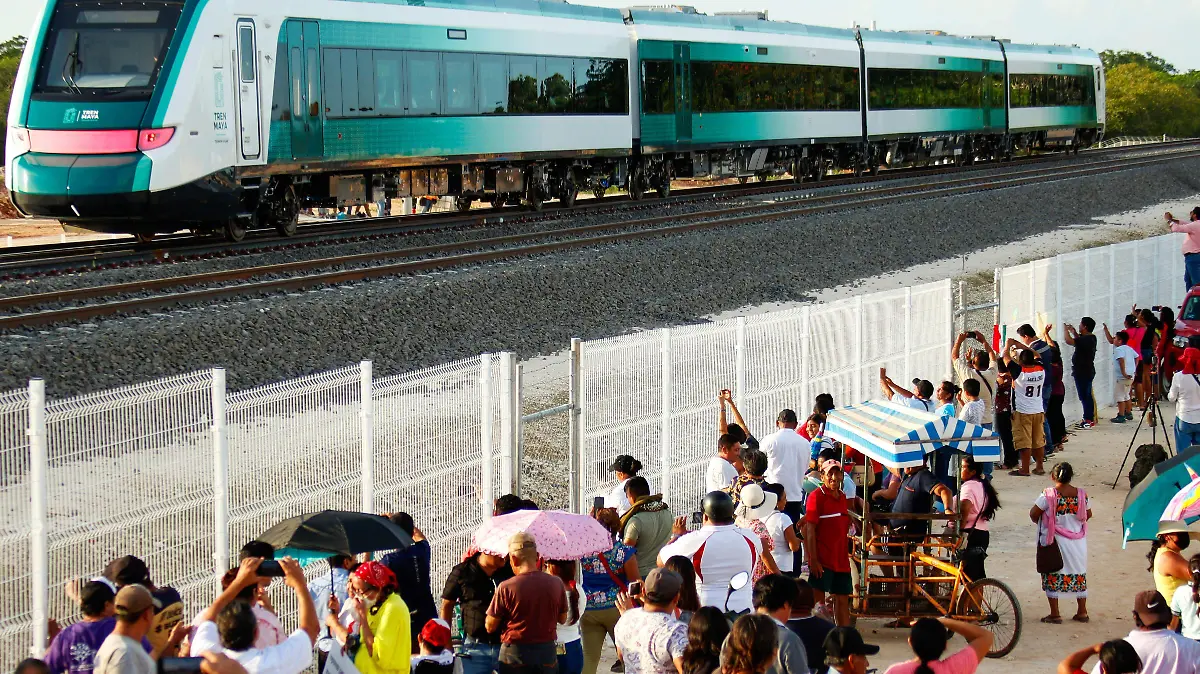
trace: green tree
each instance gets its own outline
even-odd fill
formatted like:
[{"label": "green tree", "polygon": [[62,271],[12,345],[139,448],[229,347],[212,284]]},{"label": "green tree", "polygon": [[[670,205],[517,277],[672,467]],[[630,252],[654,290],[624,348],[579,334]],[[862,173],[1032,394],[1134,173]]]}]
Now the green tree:
[{"label": "green tree", "polygon": [[1193,137],[1200,134],[1200,96],[1187,82],[1140,63],[1131,62],[1118,65],[1107,72],[1107,135],[1111,137],[1123,135],[1168,135],[1180,137]]},{"label": "green tree", "polygon": [[0,44],[0,156],[3,155],[5,142],[7,135],[7,116],[18,65],[27,40],[22,36],[18,36]]},{"label": "green tree", "polygon": [[1106,50],[1099,53],[1106,72],[1121,65],[1132,64],[1140,65],[1156,72],[1171,75],[1178,73],[1176,67],[1160,57],[1154,55],[1150,52],[1140,53],[1124,50],[1118,51]]}]

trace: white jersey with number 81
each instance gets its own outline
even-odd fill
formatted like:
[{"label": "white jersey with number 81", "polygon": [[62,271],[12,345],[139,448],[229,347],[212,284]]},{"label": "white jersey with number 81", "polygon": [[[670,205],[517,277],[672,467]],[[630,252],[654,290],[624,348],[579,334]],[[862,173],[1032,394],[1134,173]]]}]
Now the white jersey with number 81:
[{"label": "white jersey with number 81", "polygon": [[1044,412],[1044,407],[1042,393],[1043,387],[1046,383],[1046,373],[1044,369],[1038,366],[1024,367],[1014,382],[1012,391],[1013,395],[1013,402],[1015,411],[1024,414],[1036,414]]}]

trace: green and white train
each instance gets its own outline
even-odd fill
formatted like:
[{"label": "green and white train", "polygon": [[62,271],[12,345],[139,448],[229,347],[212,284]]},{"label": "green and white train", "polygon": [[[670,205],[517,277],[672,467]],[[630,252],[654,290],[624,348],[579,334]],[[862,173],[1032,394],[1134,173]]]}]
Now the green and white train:
[{"label": "green and white train", "polygon": [[613,10],[539,0],[51,0],[34,27],[17,76],[9,117],[5,163],[12,200],[21,211],[89,229],[151,235],[158,232],[220,230],[235,241],[256,225],[293,233],[301,206],[345,205],[406,196],[454,195],[462,207],[478,201],[539,207],[550,198],[572,205],[581,190],[600,196],[616,185],[638,198],[653,190],[667,195],[673,178],[782,175],[818,179],[832,170],[868,171],[918,162],[998,159],[1024,148],[1087,146],[1103,136],[1105,76],[1094,51],[927,34],[833,29],[764,20],[648,10]]}]

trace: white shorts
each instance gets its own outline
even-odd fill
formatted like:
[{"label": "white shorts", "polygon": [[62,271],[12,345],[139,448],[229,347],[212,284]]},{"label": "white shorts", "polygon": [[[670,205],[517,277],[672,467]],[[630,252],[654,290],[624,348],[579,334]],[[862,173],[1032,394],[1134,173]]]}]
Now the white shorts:
[{"label": "white shorts", "polygon": [[1118,379],[1115,384],[1115,400],[1117,403],[1130,402],[1130,389],[1133,381],[1129,380]]}]

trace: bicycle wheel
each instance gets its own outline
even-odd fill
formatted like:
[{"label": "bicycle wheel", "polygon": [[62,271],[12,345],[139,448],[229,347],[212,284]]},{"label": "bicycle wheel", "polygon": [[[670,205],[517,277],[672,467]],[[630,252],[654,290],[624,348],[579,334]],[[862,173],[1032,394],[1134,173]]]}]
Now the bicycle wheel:
[{"label": "bicycle wheel", "polygon": [[1023,618],[1020,603],[1012,590],[1004,582],[991,578],[986,578],[971,583],[968,588],[969,594],[979,600],[979,607],[965,592],[960,597],[961,614],[973,615],[981,611],[977,624],[992,633],[994,638],[988,657],[993,658],[1004,657],[1012,652],[1020,638]]}]

